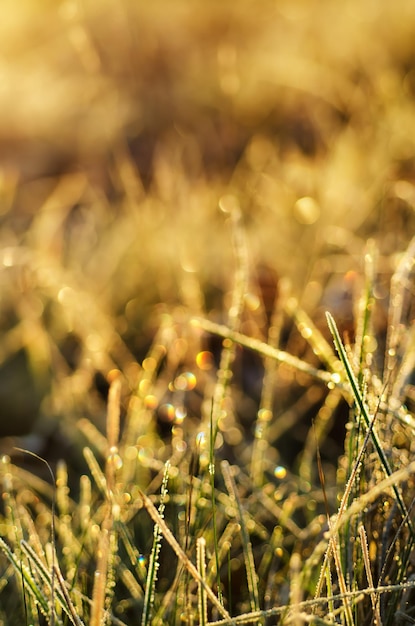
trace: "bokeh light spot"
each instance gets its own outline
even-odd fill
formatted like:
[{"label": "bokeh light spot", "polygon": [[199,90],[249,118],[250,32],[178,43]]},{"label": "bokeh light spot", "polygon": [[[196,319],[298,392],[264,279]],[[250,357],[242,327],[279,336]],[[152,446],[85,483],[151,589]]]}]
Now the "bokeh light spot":
[{"label": "bokeh light spot", "polygon": [[175,421],[177,424],[181,424],[183,422],[187,415],[187,412],[185,408],[183,407],[177,407],[175,411]]},{"label": "bokeh light spot", "polygon": [[203,449],[205,447],[207,440],[205,432],[202,431],[198,433],[196,437],[196,443],[198,447]]},{"label": "bokeh light spot", "polygon": [[107,381],[110,383],[117,379],[121,376],[121,372],[119,369],[115,368],[111,370],[110,370],[107,375]]},{"label": "bokeh light spot", "polygon": [[297,200],[294,206],[294,215],[296,219],[300,224],[309,225],[314,224],[318,219],[320,215],[320,208],[316,201],[312,197],[306,196]]},{"label": "bokeh light spot", "polygon": [[144,401],[145,407],[151,410],[153,410],[157,408],[158,404],[158,399],[152,394],[148,394],[147,396],[146,394]]},{"label": "bokeh light spot", "polygon": [[144,397],[149,392],[151,385],[151,381],[147,379],[144,379],[139,382],[138,389],[141,396]]},{"label": "bokeh light spot", "polygon": [[287,471],[285,467],[278,465],[280,466],[275,467],[274,471],[274,475],[278,480],[282,480],[286,477],[287,473]]},{"label": "bokeh light spot", "polygon": [[111,448],[110,453],[107,458],[108,464],[112,465],[114,469],[116,471],[122,468],[123,464],[123,462],[116,448]]},{"label": "bokeh light spot", "polygon": [[172,422],[174,420],[175,416],[175,409],[173,405],[169,403],[164,403],[166,404],[161,405],[159,411],[160,418],[164,421],[168,422]]},{"label": "bokeh light spot", "polygon": [[250,292],[251,293],[246,293],[244,297],[244,301],[246,306],[250,311],[254,311],[258,310],[261,304],[260,297],[259,299],[258,295]]},{"label": "bokeh light spot", "polygon": [[197,383],[196,376],[191,372],[186,372],[181,374],[175,379],[174,384],[174,388],[179,391],[188,391],[194,389]]},{"label": "bokeh light spot", "polygon": [[271,421],[273,415],[271,410],[266,408],[263,408],[258,411],[258,417],[260,421],[268,422]]},{"label": "bokeh light spot", "polygon": [[94,333],[90,333],[87,337],[85,343],[86,347],[92,352],[97,352],[103,349],[103,344],[102,339],[99,334]]},{"label": "bokeh light spot", "polygon": [[219,203],[219,207],[223,213],[228,214],[239,213],[240,209],[239,201],[238,201],[237,197],[231,194],[226,194],[220,198]]},{"label": "bokeh light spot", "polygon": [[151,372],[155,370],[156,364],[157,366],[156,359],[153,357],[148,357],[144,359],[142,364],[143,370],[147,372]]},{"label": "bokeh light spot", "polygon": [[212,353],[208,351],[202,351],[197,354],[196,359],[196,363],[199,368],[204,371],[208,371],[208,370],[212,369],[214,362]]}]

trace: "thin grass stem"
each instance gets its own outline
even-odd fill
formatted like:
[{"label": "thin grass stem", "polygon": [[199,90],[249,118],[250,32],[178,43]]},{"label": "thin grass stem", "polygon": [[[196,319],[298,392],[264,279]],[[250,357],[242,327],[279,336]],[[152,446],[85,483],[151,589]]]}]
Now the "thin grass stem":
[{"label": "thin grass stem", "polygon": [[256,572],[252,549],[252,545],[247,528],[246,528],[244,512],[232,472],[231,468],[228,461],[222,461],[221,466],[227,488],[230,496],[236,503],[241,531],[246,573],[252,611],[258,611],[259,607],[258,578]]},{"label": "thin grass stem", "polygon": [[[157,574],[159,567],[159,558],[161,547],[161,543],[162,533],[159,524],[156,522],[154,526],[153,537],[153,544],[149,562],[148,571],[145,589],[144,603],[141,626],[148,626],[151,622],[151,616],[155,600],[155,591],[157,579]],[[163,519],[165,507],[165,501],[167,494],[167,490],[168,476],[170,464],[166,463],[164,475],[161,490],[161,497],[158,512],[160,519]]]},{"label": "thin grass stem", "polygon": [[206,576],[206,541],[203,537],[199,537],[197,541],[197,568],[199,572],[201,580],[205,582],[203,583],[198,582],[198,597],[199,619],[200,626],[206,626],[208,619],[207,611]]},{"label": "thin grass stem", "polygon": [[205,319],[198,318],[194,318],[193,323],[207,332],[218,335],[257,353],[275,360],[317,379],[325,384],[336,385],[340,384],[340,379],[337,373],[332,373],[318,369],[296,357],[286,352],[270,346],[266,343],[232,330],[227,327]]},{"label": "thin grass stem", "polygon": [[[363,558],[367,579],[370,588],[374,588],[372,573],[371,569],[367,536],[364,526],[361,524],[359,527],[359,534],[362,551]],[[376,594],[371,594],[370,597],[372,605],[373,613],[375,617],[375,622],[376,626],[382,626],[382,622],[380,612],[378,600]]]}]

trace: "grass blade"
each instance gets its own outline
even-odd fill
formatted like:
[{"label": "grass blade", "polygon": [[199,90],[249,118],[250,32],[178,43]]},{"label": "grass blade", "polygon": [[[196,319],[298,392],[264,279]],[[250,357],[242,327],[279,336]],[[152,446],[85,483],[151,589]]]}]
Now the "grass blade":
[{"label": "grass blade", "polygon": [[227,461],[222,461],[221,466],[227,488],[230,496],[235,502],[237,506],[239,517],[239,522],[241,529],[242,538],[246,572],[252,612],[260,610],[257,577],[250,538],[245,522],[245,518],[240,498],[239,497],[230,465]]},{"label": "grass blade", "polygon": [[[143,614],[142,615],[141,626],[149,626],[151,619],[151,615],[155,599],[155,587],[157,579],[157,571],[159,567],[159,556],[161,548],[161,541],[162,535],[159,524],[156,522],[154,526],[153,544],[149,562],[145,591]],[[169,463],[166,463],[164,475],[161,490],[161,499],[158,511],[158,515],[163,519],[165,504],[165,499],[167,495],[167,483],[168,479]]]},{"label": "grass blade", "polygon": [[[360,392],[359,386],[354,374],[341,339],[334,319],[330,313],[326,311],[326,316],[329,328],[332,334],[335,346],[345,370],[346,375],[350,385],[355,402],[365,422],[366,427],[370,428],[371,421],[367,409]],[[392,471],[380,443],[375,430],[371,427],[371,438],[385,473],[389,477],[392,475]],[[403,518],[407,518],[407,524],[413,540],[415,536],[413,526],[408,516],[408,512],[400,491],[397,486],[393,485],[392,487]]]},{"label": "grass blade", "polygon": [[197,566],[201,579],[206,584],[198,583],[198,593],[199,615],[200,626],[206,626],[208,620],[207,611],[206,576],[206,542],[203,537],[199,537],[197,541]]}]

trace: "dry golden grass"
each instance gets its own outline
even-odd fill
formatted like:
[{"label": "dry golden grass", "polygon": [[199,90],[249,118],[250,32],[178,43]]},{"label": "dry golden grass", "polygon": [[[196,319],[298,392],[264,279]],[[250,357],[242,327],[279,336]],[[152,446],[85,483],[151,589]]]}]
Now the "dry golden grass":
[{"label": "dry golden grass", "polygon": [[[415,214],[415,7],[412,0],[378,1],[281,0],[120,2],[7,0],[2,4],[0,26],[0,415],[2,473],[0,624],[102,624],[327,623],[399,625],[411,622],[413,559],[413,281]],[[53,490],[45,463],[14,448],[27,448],[49,462],[57,480]]]}]

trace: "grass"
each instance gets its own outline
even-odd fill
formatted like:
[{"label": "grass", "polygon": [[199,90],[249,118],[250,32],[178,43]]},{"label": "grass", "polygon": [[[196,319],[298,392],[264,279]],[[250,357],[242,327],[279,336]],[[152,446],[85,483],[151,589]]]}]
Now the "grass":
[{"label": "grass", "polygon": [[1,31],[0,210],[0,485],[0,626],[100,625],[341,624],[348,626],[402,626],[414,622],[414,365],[413,288],[415,249],[413,25],[415,12],[410,0],[394,3],[308,1],[170,2],[43,3],[30,1],[3,6]]},{"label": "grass", "polygon": [[[54,486],[2,458],[3,504],[1,549],[5,558],[3,602],[12,606],[17,618],[27,623],[128,624],[140,619],[142,624],[209,623],[331,623],[362,624],[374,619],[383,624],[393,623],[397,612],[406,620],[405,594],[413,587],[411,558],[414,536],[412,521],[414,463],[411,459],[412,416],[388,389],[399,389],[412,348],[410,334],[394,345],[401,365],[385,368],[384,379],[378,379],[371,367],[371,333],[372,298],[364,291],[361,308],[366,340],[359,344],[343,344],[333,316],[326,314],[339,360],[332,351],[323,371],[285,352],[226,327],[191,318],[181,326],[190,345],[199,346],[204,326],[225,336],[218,372],[205,351],[193,352],[194,370],[199,365],[203,386],[173,353],[173,363],[169,363],[173,325],[169,322],[156,337],[137,379],[136,389],[126,404],[123,426],[120,430],[120,407],[123,375],[115,372],[109,389],[106,434],[99,434],[92,425],[82,421],[79,428],[90,441],[83,453],[90,472],[82,475],[74,499],[70,493],[66,465],[60,462]],[[303,451],[313,466],[293,462],[291,467],[275,465],[276,443],[263,435],[271,430],[260,405],[253,436],[235,437],[232,374],[238,344],[260,355],[275,375],[274,365],[293,371],[328,389],[328,394],[310,429],[322,437],[322,419],[331,405],[328,397],[341,391],[351,404],[344,453],[339,462],[337,486],[328,484],[323,459]],[[160,434],[154,405],[156,396],[170,390],[173,398],[163,410],[171,412],[169,432]],[[192,418],[187,430],[183,401],[197,389],[204,399],[208,414]],[[404,292],[413,263],[412,243],[391,282],[402,284],[400,302],[404,302]],[[260,479],[248,456],[257,453],[259,447],[262,459]],[[324,341],[309,319],[310,345]],[[390,318],[402,319],[392,300]],[[229,326],[237,327],[243,305]],[[229,464],[228,455],[246,462]],[[236,292],[233,302],[242,302]]]}]

